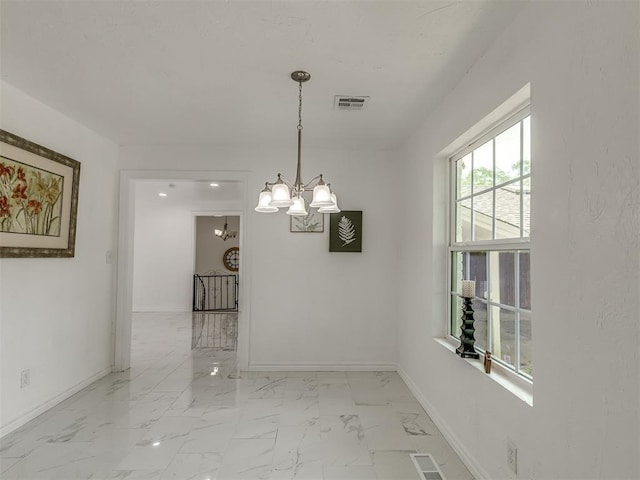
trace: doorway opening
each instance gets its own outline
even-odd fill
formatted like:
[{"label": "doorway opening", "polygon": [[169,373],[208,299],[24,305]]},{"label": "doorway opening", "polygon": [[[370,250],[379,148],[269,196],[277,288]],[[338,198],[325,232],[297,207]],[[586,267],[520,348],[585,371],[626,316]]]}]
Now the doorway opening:
[{"label": "doorway opening", "polygon": [[[242,251],[245,237],[243,226],[247,211],[246,190],[246,174],[242,172],[222,172],[122,171],[120,181],[119,244],[117,287],[117,307],[114,337],[114,371],[127,370],[131,364],[131,338],[133,314],[168,313],[192,314],[194,305],[193,288],[194,274],[217,269],[216,264],[205,270],[196,270],[197,231],[196,224],[197,217],[223,218],[212,215],[226,215],[235,222],[237,235],[233,242],[236,249]],[[239,366],[248,365],[249,301],[249,282],[240,281],[249,271],[247,260],[237,258],[237,272],[226,272],[236,274],[234,308],[234,323],[220,317],[192,317],[192,346],[218,345],[225,350],[230,349],[232,339],[237,351]]]}]

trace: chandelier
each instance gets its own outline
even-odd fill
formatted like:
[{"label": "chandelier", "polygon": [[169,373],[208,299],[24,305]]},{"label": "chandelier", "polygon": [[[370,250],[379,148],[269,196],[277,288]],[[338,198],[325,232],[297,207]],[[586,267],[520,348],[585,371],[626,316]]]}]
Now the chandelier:
[{"label": "chandelier", "polygon": [[335,193],[331,189],[331,185],[325,182],[321,173],[305,184],[301,178],[301,162],[302,120],[302,84],[310,79],[310,74],[303,71],[294,71],[291,75],[292,79],[299,84],[299,96],[297,138],[298,149],[297,154],[297,169],[295,182],[292,183],[278,172],[276,182],[265,182],[265,188],[260,192],[258,204],[254,211],[265,213],[277,212],[281,207],[289,207],[286,213],[293,216],[304,216],[308,214],[306,201],[302,194],[308,191],[313,191],[312,200],[308,207],[318,208],[318,213],[340,213]]},{"label": "chandelier", "polygon": [[227,218],[225,215],[225,221],[224,225],[223,230],[218,229],[214,229],[214,232],[215,236],[220,238],[224,241],[225,241],[231,238],[235,238],[237,236],[237,232],[228,230]]}]

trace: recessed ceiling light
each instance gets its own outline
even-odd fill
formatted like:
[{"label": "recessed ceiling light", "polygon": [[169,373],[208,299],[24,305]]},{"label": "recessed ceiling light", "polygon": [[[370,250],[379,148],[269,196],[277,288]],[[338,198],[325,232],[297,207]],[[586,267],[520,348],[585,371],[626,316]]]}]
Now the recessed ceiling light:
[{"label": "recessed ceiling light", "polygon": [[162,443],[158,441],[155,442],[151,445],[154,447],[160,446],[159,445]]},{"label": "recessed ceiling light", "polygon": [[160,197],[167,197],[167,194],[166,193],[162,193],[162,192],[158,194]]},{"label": "recessed ceiling light", "polygon": [[214,187],[218,187],[219,185],[220,184],[213,182],[215,183],[210,183],[210,186]]}]

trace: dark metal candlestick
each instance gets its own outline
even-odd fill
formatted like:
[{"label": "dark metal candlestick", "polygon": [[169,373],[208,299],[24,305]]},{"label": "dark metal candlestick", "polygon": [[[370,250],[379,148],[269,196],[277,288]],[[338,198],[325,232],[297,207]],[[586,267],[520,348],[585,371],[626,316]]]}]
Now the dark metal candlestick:
[{"label": "dark metal candlestick", "polygon": [[462,317],[460,341],[462,342],[455,352],[463,358],[473,358],[478,359],[479,355],[475,350],[474,343],[475,345],[475,336],[474,319],[473,315],[474,311],[472,307],[472,297],[463,297],[464,304],[462,310]]}]

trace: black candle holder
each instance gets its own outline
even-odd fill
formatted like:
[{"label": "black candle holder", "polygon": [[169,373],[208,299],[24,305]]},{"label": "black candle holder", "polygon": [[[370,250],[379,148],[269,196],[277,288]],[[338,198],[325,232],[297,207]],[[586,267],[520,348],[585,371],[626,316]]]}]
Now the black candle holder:
[{"label": "black candle holder", "polygon": [[475,334],[474,319],[473,315],[474,311],[472,307],[472,297],[463,297],[464,304],[462,310],[462,317],[460,341],[461,342],[460,346],[456,349],[456,353],[463,358],[473,358],[478,359],[479,355],[476,351],[474,346],[475,342]]}]

